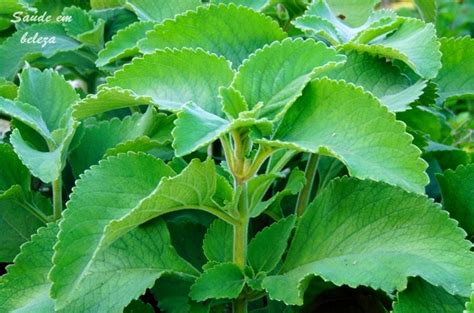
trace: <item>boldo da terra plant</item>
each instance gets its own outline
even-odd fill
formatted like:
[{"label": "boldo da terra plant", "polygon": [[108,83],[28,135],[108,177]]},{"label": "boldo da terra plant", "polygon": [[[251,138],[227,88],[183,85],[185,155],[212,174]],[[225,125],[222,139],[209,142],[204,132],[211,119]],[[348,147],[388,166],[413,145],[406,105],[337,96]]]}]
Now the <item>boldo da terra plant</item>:
[{"label": "boldo da terra plant", "polygon": [[[407,17],[374,0],[347,1],[327,0],[214,0],[202,4],[200,0],[120,0],[34,1],[8,0],[0,8],[0,261],[6,269],[0,279],[0,312],[239,312],[383,312],[406,313],[441,312],[474,312],[474,252],[474,173],[472,136],[474,104],[474,40],[470,37],[438,37],[436,29],[446,30],[446,18],[439,25],[435,0],[415,1]],[[42,14],[53,17],[47,22],[34,17]]]}]

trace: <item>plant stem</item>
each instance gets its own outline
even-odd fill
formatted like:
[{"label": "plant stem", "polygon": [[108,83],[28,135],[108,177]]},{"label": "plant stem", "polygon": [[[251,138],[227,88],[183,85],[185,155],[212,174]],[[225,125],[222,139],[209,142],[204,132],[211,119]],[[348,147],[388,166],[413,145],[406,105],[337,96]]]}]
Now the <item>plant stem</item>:
[{"label": "plant stem", "polygon": [[300,192],[298,196],[296,207],[296,212],[297,216],[301,216],[303,213],[309,202],[314,180],[318,166],[319,160],[319,154],[310,154],[306,167],[305,172],[305,176],[306,182],[304,188]]},{"label": "plant stem", "polygon": [[62,184],[61,173],[60,176],[56,180],[52,182],[53,202],[53,217],[55,221],[60,219],[62,215]]},{"label": "plant stem", "polygon": [[[248,191],[247,182],[241,183],[242,191],[240,198],[239,205],[240,220],[239,223],[234,224],[233,245],[233,262],[244,271],[247,261],[248,227],[249,222],[248,213]],[[234,301],[233,305],[234,309],[234,313],[247,313],[247,301],[244,297],[240,297]]]}]

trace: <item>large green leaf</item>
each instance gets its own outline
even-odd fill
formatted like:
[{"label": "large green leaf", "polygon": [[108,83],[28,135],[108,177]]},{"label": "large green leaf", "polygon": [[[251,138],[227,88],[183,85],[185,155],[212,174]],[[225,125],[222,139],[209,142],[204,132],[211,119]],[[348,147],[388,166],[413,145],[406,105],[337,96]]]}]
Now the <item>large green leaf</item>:
[{"label": "large green leaf", "polygon": [[194,301],[203,301],[211,298],[218,299],[226,298],[227,299],[232,299],[237,298],[243,289],[245,282],[245,277],[241,269],[236,265],[232,263],[222,263],[212,267],[204,272],[195,282],[191,287],[190,296]]},{"label": "large green leaf", "polygon": [[151,288],[159,277],[166,273],[173,273],[193,280],[200,273],[179,256],[171,243],[170,236],[164,221],[159,220],[134,229],[97,255],[93,260],[82,282],[75,291],[74,299],[62,307],[63,303],[57,303],[56,307],[61,312],[123,312],[124,307],[132,300],[144,293],[147,288]]},{"label": "large green leaf", "polygon": [[286,259],[278,275],[268,277],[264,279],[263,285],[268,291],[271,298],[281,300],[288,304],[302,304],[304,291],[311,276],[317,275],[338,285],[346,284],[352,287],[363,285],[389,292],[404,290],[407,286],[407,276],[419,276],[434,285],[440,286],[451,293],[467,296],[470,292],[470,285],[473,279],[474,253],[470,251],[472,244],[464,239],[465,232],[456,227],[456,223],[439,206],[424,196],[406,192],[400,188],[373,181],[362,181],[352,178],[343,178],[335,181],[325,188],[307,208],[298,225]]},{"label": "large green leaf", "polygon": [[[211,198],[216,188],[216,177],[214,165],[211,160],[204,163],[195,160],[180,174],[172,178],[164,178],[174,176],[175,172],[160,160],[142,153],[128,153],[109,158],[92,167],[90,171],[86,171],[77,183],[68,203],[68,208],[64,213],[64,218],[60,226],[59,238],[54,259],[54,266],[50,275],[53,282],[52,294],[57,300],[57,308],[65,307],[73,301],[79,301],[76,288],[88,285],[88,272],[93,265],[99,253],[109,246],[115,244],[118,238],[135,229],[141,224],[163,214],[181,209],[197,208],[219,214],[219,208],[214,205]],[[75,231],[78,225],[82,225],[80,232]]]},{"label": "large green leaf", "polygon": [[141,39],[145,37],[146,32],[153,29],[154,23],[141,21],[131,24],[125,28],[118,31],[112,38],[112,39],[105,44],[105,48],[99,52],[97,60],[95,61],[97,66],[101,67],[120,59],[138,54],[139,50],[136,43]]},{"label": "large green leaf", "polygon": [[347,24],[351,26],[357,26],[361,25],[366,22],[370,15],[372,14],[374,7],[381,0],[326,0],[332,12]]},{"label": "large green leaf", "polygon": [[404,124],[395,120],[394,114],[389,112],[373,96],[354,86],[341,81],[323,79],[314,81],[306,88],[303,94],[288,111],[276,132],[272,140],[261,140],[266,144],[337,157],[347,166],[351,175],[358,177],[384,181],[401,186],[409,190],[422,193],[429,180],[424,172],[427,164],[419,158],[421,152],[411,142],[412,137],[406,133]]},{"label": "large green leaf", "polygon": [[313,76],[344,62],[345,56],[337,54],[335,50],[313,40],[286,39],[281,42],[276,42],[258,51],[242,64],[233,82],[232,86],[243,95],[250,109],[254,108],[259,102],[264,104],[258,116],[272,119],[283,115],[291,104],[300,96],[303,89]]},{"label": "large green leaf", "polygon": [[405,75],[401,71],[398,67],[383,59],[376,56],[372,56],[366,53],[349,52],[347,56],[347,62],[342,66],[324,73],[320,76],[326,76],[333,79],[341,79],[359,86],[372,93],[385,105],[393,112],[397,112],[407,110],[410,104],[417,100],[423,94],[423,90],[426,86],[426,82],[421,80],[414,83]]},{"label": "large green leaf", "polygon": [[409,281],[407,289],[399,293],[398,292],[397,300],[394,305],[393,313],[461,313],[464,307],[465,298],[451,295],[441,288],[433,286],[419,278],[415,278]]},{"label": "large green leaf", "polygon": [[48,273],[51,267],[51,259],[53,255],[53,246],[56,241],[57,225],[51,223],[45,228],[39,229],[37,234],[32,236],[32,240],[21,247],[21,253],[14,259],[14,264],[7,267],[7,274],[0,278],[0,311],[5,312],[12,312],[25,313],[29,312],[48,313],[54,311],[54,302],[49,296],[50,283],[47,278]]},{"label": "large green leaf", "polygon": [[154,30],[148,33],[146,39],[139,42],[139,49],[145,53],[151,53],[156,49],[189,47],[190,48],[201,48],[207,51],[223,56],[232,62],[232,67],[236,68],[252,53],[259,48],[274,41],[283,39],[287,36],[278,26],[278,24],[262,14],[242,6],[238,7],[234,5],[209,5],[176,17],[176,20],[170,20],[156,26]]},{"label": "large green leaf", "polygon": [[62,77],[55,71],[47,69],[43,71],[33,68],[29,68],[22,71],[20,78],[21,81],[18,93],[18,100],[22,102],[35,106],[41,113],[41,115],[51,132],[57,129],[67,127],[72,109],[72,104],[79,100],[79,97],[72,86]]},{"label": "large green leaf", "polygon": [[107,79],[107,86],[116,86],[133,91],[136,96],[149,96],[161,109],[175,111],[179,110],[185,103],[192,101],[208,112],[218,115],[223,115],[220,101],[218,97],[219,87],[230,85],[234,75],[229,63],[224,58],[209,54],[200,49],[195,51],[190,49],[174,50],[167,49],[136,59],[129,65],[124,66],[123,70],[117,71],[114,76]]},{"label": "large green leaf", "polygon": [[460,226],[466,230],[470,236],[474,236],[474,164],[465,165],[458,166],[455,171],[449,169],[443,174],[438,174],[436,177],[439,183],[443,199],[443,205],[445,209],[449,211],[451,216],[459,222]]},{"label": "large green leaf", "polygon": [[442,62],[443,66],[434,81],[439,86],[439,101],[442,102],[451,98],[459,98],[466,97],[470,98],[474,97],[474,75],[471,74],[474,70],[474,57],[472,53],[474,46],[474,39],[467,37],[462,38],[442,38],[441,41]]},{"label": "large green leaf", "polygon": [[133,11],[141,20],[148,21],[162,22],[163,20],[173,18],[178,14],[186,11],[194,9],[201,4],[201,0],[182,0],[178,1],[158,0],[126,0],[125,6]]},{"label": "large green leaf", "polygon": [[[0,47],[0,77],[4,77],[13,80],[14,76],[21,67],[24,61],[31,61],[43,56],[48,58],[54,56],[57,52],[75,50],[80,47],[80,43],[67,35],[61,24],[52,23],[38,23],[16,32],[4,42]],[[21,42],[22,37],[25,36],[32,40],[36,33],[37,36],[55,38],[55,43],[44,44],[24,43]]]}]

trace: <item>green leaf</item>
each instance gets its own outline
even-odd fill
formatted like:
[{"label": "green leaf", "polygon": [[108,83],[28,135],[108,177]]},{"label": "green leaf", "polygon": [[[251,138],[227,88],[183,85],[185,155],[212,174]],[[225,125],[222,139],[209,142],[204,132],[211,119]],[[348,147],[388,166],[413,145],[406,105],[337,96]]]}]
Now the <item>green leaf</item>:
[{"label": "green leaf", "polygon": [[424,196],[406,192],[400,188],[373,181],[362,181],[351,178],[344,178],[334,181],[320,193],[312,204],[308,206],[298,225],[286,259],[278,275],[266,277],[262,283],[272,299],[277,299],[289,304],[302,304],[304,291],[311,276],[317,275],[338,285],[346,284],[351,287],[362,285],[390,293],[394,290],[400,291],[407,288],[407,276],[419,276],[434,285],[441,286],[452,294],[468,295],[474,275],[471,269],[474,264],[474,253],[470,252],[472,244],[465,240],[465,232],[456,227],[456,223],[436,204]]},{"label": "green leaf", "polygon": [[137,15],[139,19],[146,21],[162,22],[163,20],[173,18],[178,14],[190,10],[192,10],[201,5],[201,0],[183,0],[170,2],[166,0],[125,0],[125,6],[131,10]]},{"label": "green leaf", "polygon": [[[83,281],[75,292],[74,298],[68,303],[56,302],[56,309],[66,312],[82,312],[90,310],[92,312],[122,312],[124,307],[143,293],[154,285],[155,281],[165,273],[173,273],[193,280],[198,274],[197,270],[179,256],[171,244],[170,236],[165,223],[161,220],[156,221],[136,228],[115,242],[96,256],[88,269]],[[67,266],[63,269],[66,271],[71,267]]]},{"label": "green leaf", "polygon": [[[20,250],[20,245],[29,240],[30,236],[36,232],[38,228],[44,225],[44,215],[39,216],[36,208],[32,205],[30,200],[25,197],[31,197],[19,185],[15,185],[4,192],[0,192],[0,231],[2,235],[2,247],[0,251],[0,262],[11,262]],[[2,167],[2,174],[4,169]]]},{"label": "green leaf", "polygon": [[69,145],[72,140],[77,125],[75,122],[66,129],[61,129],[65,134],[60,144],[51,150],[46,152],[38,150],[23,138],[19,130],[15,129],[12,133],[10,139],[15,151],[24,164],[25,164],[33,175],[46,183],[54,181],[60,176],[62,171],[66,164],[66,159]]},{"label": "green leaf", "polygon": [[32,237],[31,241],[23,245],[20,254],[14,259],[14,264],[7,267],[7,274],[0,278],[0,310],[3,312],[32,312],[45,313],[54,311],[54,302],[49,296],[50,284],[46,278],[51,267],[51,259],[53,255],[53,246],[56,241],[56,234],[58,228],[56,224],[50,224],[45,228],[39,229],[37,234]]},{"label": "green leaf", "polygon": [[212,0],[209,2],[218,4],[222,3],[223,4],[230,4],[232,3],[239,6],[240,5],[249,7],[257,11],[261,11],[269,5],[271,1],[269,0]]},{"label": "green leaf", "polygon": [[131,24],[125,28],[119,30],[112,38],[112,39],[105,44],[105,48],[98,53],[98,57],[95,62],[98,67],[102,67],[110,63],[120,59],[138,54],[139,50],[136,43],[141,39],[145,37],[146,32],[152,29],[155,23],[142,21]]},{"label": "green leaf", "polygon": [[[298,28],[311,36],[322,37],[335,46],[357,38],[361,36],[366,36],[370,35],[371,39],[377,37],[396,28],[399,23],[396,20],[396,14],[389,10],[371,11],[374,5],[374,1],[368,0],[354,2],[350,1],[330,0],[328,6],[328,1],[322,0],[317,0],[310,5],[304,15],[295,19],[292,23]],[[358,6],[359,10],[353,10],[351,6]],[[349,24],[344,20],[349,17]],[[354,24],[355,19],[358,25],[349,25]],[[354,16],[354,21],[350,18]],[[346,13],[337,13],[342,11]]]},{"label": "green leaf", "polygon": [[336,16],[340,16],[343,21],[347,24],[354,27],[361,25],[366,22],[369,17],[373,12],[374,7],[380,0],[347,1],[349,0],[327,0],[327,3],[331,10]]},{"label": "green leaf", "polygon": [[132,91],[123,89],[118,87],[109,88],[107,87],[103,87],[95,94],[91,94],[76,103],[73,107],[73,117],[80,120],[89,117],[110,111],[130,107],[135,107],[141,105],[153,104],[151,97],[145,96],[136,96]]},{"label": "green leaf", "polygon": [[470,164],[465,166],[461,165],[454,171],[450,169],[441,174],[435,175],[440,186],[443,199],[443,205],[445,209],[449,211],[451,216],[458,221],[461,227],[465,229],[470,236],[474,236],[474,164]]},{"label": "green leaf", "polygon": [[12,100],[16,98],[17,97],[17,93],[18,87],[12,82],[0,77],[0,97],[6,98]]},{"label": "green leaf", "polygon": [[220,87],[219,94],[222,101],[222,109],[229,119],[234,119],[238,118],[240,113],[243,112],[248,111],[248,105],[245,100],[242,94],[238,91],[231,87],[226,88]]},{"label": "green leaf", "polygon": [[115,147],[119,144],[146,135],[150,135],[154,126],[153,123],[157,122],[156,113],[151,112],[144,114],[135,114],[126,117],[122,120],[115,118],[111,120],[99,121],[92,120],[87,123],[83,124],[83,133],[80,144],[70,154],[69,159],[74,176],[77,177],[92,165],[97,164],[104,156],[108,150]]},{"label": "green leaf", "polygon": [[243,289],[245,282],[245,276],[239,267],[232,263],[221,263],[205,271],[195,282],[191,287],[190,296],[194,301],[203,301],[211,298],[218,299],[232,299],[237,298]]},{"label": "green leaf", "polygon": [[[121,143],[112,148],[107,149],[104,155],[105,158],[112,156],[115,156],[121,153],[126,153],[130,151],[135,152],[146,152],[153,155],[158,157],[158,155],[162,156],[162,153],[168,154],[168,147],[162,144],[155,140],[150,139],[148,136],[141,136],[134,139],[128,140]],[[172,151],[170,157],[171,158],[174,154]],[[164,157],[160,157],[158,158],[165,159]]]},{"label": "green leaf", "polygon": [[[466,313],[473,313],[474,311],[474,290],[473,293],[471,295],[471,300],[467,303],[466,304]],[[473,291],[474,289],[474,283],[473,285]]]},{"label": "green leaf", "polygon": [[397,294],[397,301],[395,302],[393,312],[396,313],[458,313],[463,311],[465,298],[458,296],[454,296],[448,293],[440,287],[436,287],[426,282],[419,278],[414,278],[408,282],[408,288]]},{"label": "green leaf", "polygon": [[190,312],[197,313],[207,313],[209,310],[207,305],[192,301],[189,297],[189,293],[193,280],[186,280],[181,277],[168,275],[160,278],[156,283],[152,290],[154,295],[157,299],[159,308],[163,311],[169,313],[186,313]]},{"label": "green leaf", "polygon": [[4,114],[11,117],[32,128],[33,129],[44,138],[49,141],[54,141],[51,134],[46,123],[43,119],[41,112],[35,107],[29,104],[11,100],[3,98],[0,98],[0,113]]},{"label": "green leaf", "polygon": [[[38,23],[16,32],[4,42],[0,46],[0,77],[12,80],[25,61],[32,61],[41,56],[49,58],[62,51],[70,51],[78,49],[81,46],[79,42],[69,37],[61,25],[54,23]],[[27,43],[22,43],[21,40],[24,35],[32,40],[36,33],[37,36],[55,38],[55,43],[44,43],[44,40],[41,44]]]},{"label": "green leaf", "polygon": [[296,216],[291,216],[281,220],[269,226],[258,233],[250,242],[248,248],[248,261],[256,273],[263,272],[269,272],[273,270],[281,260],[284,253],[287,247],[288,241],[296,221]]},{"label": "green leaf", "polygon": [[303,89],[313,76],[344,62],[345,57],[337,54],[335,50],[327,47],[322,43],[318,43],[312,40],[286,39],[281,42],[276,42],[258,51],[242,64],[233,82],[232,86],[243,95],[251,110],[261,101],[263,105],[259,115],[271,119],[281,117],[292,103],[300,96]]},{"label": "green leaf", "polygon": [[420,98],[426,85],[426,81],[420,80],[414,83],[410,81],[408,77],[404,75],[398,67],[383,59],[376,56],[372,56],[366,53],[349,52],[347,56],[347,62],[342,66],[323,73],[320,77],[327,77],[333,79],[342,79],[348,82],[362,87],[376,96],[386,106],[393,112],[399,112],[409,109],[409,105]]},{"label": "green leaf", "polygon": [[354,86],[341,81],[323,79],[314,81],[307,87],[303,94],[288,111],[271,141],[265,140],[260,140],[266,144],[337,157],[347,166],[351,175],[360,178],[368,178],[385,181],[419,193],[425,192],[423,187],[429,182],[427,176],[424,172],[426,164],[420,157],[420,151],[411,144],[412,137],[406,133],[404,124],[395,120],[395,116],[384,107],[373,96]]},{"label": "green leaf", "polygon": [[138,300],[134,300],[129,304],[127,306],[123,312],[126,313],[154,313],[154,309],[153,308],[150,304],[142,302],[143,301]]},{"label": "green leaf", "polygon": [[233,226],[221,220],[217,219],[209,226],[207,233],[204,238],[203,245],[203,250],[205,255],[210,262],[217,262],[221,263],[226,262],[231,262],[233,257]]},{"label": "green leaf", "polygon": [[131,64],[124,66],[123,70],[117,71],[114,76],[107,79],[107,86],[116,86],[133,91],[134,95],[151,97],[156,105],[165,110],[178,111],[186,103],[192,101],[205,110],[216,115],[223,115],[220,101],[218,97],[219,87],[230,85],[234,75],[229,63],[224,58],[209,54],[200,49],[195,51],[187,49],[177,50],[158,51],[142,58],[136,58]]},{"label": "green leaf", "polygon": [[[174,128],[172,133],[174,138],[173,142],[173,146],[175,150],[176,156],[180,157],[188,154],[198,149],[206,146],[213,142],[224,134],[234,129],[256,127],[261,131],[270,133],[273,125],[266,119],[257,120],[253,118],[242,117],[230,122],[216,115],[207,112],[193,103],[189,103],[184,106],[181,112],[177,114],[178,117],[175,122],[176,127]],[[197,129],[196,125],[201,125]]]},{"label": "green leaf", "polygon": [[272,19],[243,6],[238,7],[234,5],[211,5],[205,7],[201,7],[194,11],[190,11],[183,15],[177,16],[175,20],[169,20],[156,26],[154,30],[148,33],[146,39],[139,42],[139,49],[145,53],[153,53],[156,49],[173,48],[200,48],[224,57],[232,62],[232,66],[235,70],[251,53],[267,44],[283,39],[287,36]]},{"label": "green leaf", "polygon": [[41,113],[41,115],[51,132],[57,129],[67,127],[71,114],[72,106],[79,98],[73,87],[62,77],[55,71],[47,69],[43,71],[33,68],[29,68],[22,71],[20,78],[21,82],[18,92],[18,100],[22,102],[35,106]]},{"label": "green leaf", "polygon": [[91,17],[86,11],[74,6],[70,7],[64,8],[62,15],[65,16],[71,16],[71,22],[64,23],[64,27],[68,35],[72,37],[76,37],[81,34],[89,31],[94,28],[94,22]]},{"label": "green leaf", "polygon": [[[57,308],[64,307],[73,300],[81,301],[75,288],[79,286],[87,286],[88,272],[100,252],[116,242],[121,237],[135,229],[140,229],[139,225],[165,213],[185,209],[200,209],[219,214],[219,209],[213,205],[211,198],[215,191],[215,167],[211,160],[204,163],[195,160],[180,174],[172,178],[165,178],[176,174],[160,160],[145,154],[128,153],[119,155],[100,162],[98,166],[93,166],[90,171],[86,171],[76,185],[68,203],[68,208],[64,213],[58,236],[59,241],[57,245],[53,268],[50,275],[53,282],[52,295],[57,301]],[[82,225],[80,233],[73,231],[79,224]],[[130,254],[125,250],[125,255]]]},{"label": "green leaf", "polygon": [[8,190],[12,185],[17,185],[21,186],[23,190],[28,191],[30,190],[30,180],[31,178],[27,168],[23,165],[18,157],[15,153],[10,145],[6,144],[0,143],[0,164],[2,164],[0,167],[0,194],[4,191]]},{"label": "green leaf", "polygon": [[416,4],[417,9],[424,21],[429,22],[436,22],[437,16],[437,1],[435,0],[414,0],[415,6]]},{"label": "green leaf", "polygon": [[438,101],[441,103],[449,99],[470,98],[474,97],[474,78],[472,74],[474,70],[474,57],[472,53],[474,46],[474,39],[467,37],[462,38],[441,38],[441,47],[442,57],[441,61],[443,65],[434,81],[439,87],[439,97]]},{"label": "green leaf", "polygon": [[437,39],[436,35],[436,31],[433,24],[426,24],[420,20],[408,18],[400,18],[403,22],[400,27],[389,36],[379,39],[375,39],[368,42],[361,41],[349,42],[344,45],[344,49],[352,49],[358,51],[402,61],[408,65],[414,72],[424,78],[429,79],[435,78],[442,65],[441,60],[440,44]]}]

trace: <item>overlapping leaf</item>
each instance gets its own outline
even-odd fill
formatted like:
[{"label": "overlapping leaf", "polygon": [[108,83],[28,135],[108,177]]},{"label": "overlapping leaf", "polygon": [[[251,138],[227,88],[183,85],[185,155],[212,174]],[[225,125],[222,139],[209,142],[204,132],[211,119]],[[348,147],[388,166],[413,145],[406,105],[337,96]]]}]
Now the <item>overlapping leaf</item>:
[{"label": "overlapping leaf", "polygon": [[232,67],[236,68],[254,51],[272,42],[284,39],[287,35],[270,18],[242,6],[238,7],[234,5],[212,5],[205,7],[200,7],[195,11],[191,11],[156,26],[154,30],[147,33],[147,37],[139,43],[140,50],[145,53],[152,53],[155,49],[174,48],[201,48],[207,51],[223,56],[232,62]]},{"label": "overlapping leaf", "polygon": [[141,20],[148,21],[162,22],[163,20],[172,18],[176,15],[185,11],[194,9],[202,4],[200,0],[185,0],[175,1],[171,2],[166,0],[125,0],[125,6],[134,12]]},{"label": "overlapping leaf", "polygon": [[443,66],[434,81],[438,85],[439,91],[439,103],[451,98],[461,98],[465,97],[470,98],[474,97],[474,75],[472,75],[474,68],[474,57],[472,53],[474,46],[474,39],[467,37],[454,39],[452,38],[442,38],[441,41],[442,62]]},{"label": "overlapping leaf", "polygon": [[317,275],[338,285],[346,284],[352,287],[363,285],[390,292],[407,288],[407,276],[419,276],[434,285],[440,286],[450,293],[466,296],[470,294],[470,285],[474,277],[472,270],[474,263],[474,254],[470,250],[472,244],[464,239],[465,232],[456,227],[456,223],[434,203],[426,197],[406,192],[402,189],[381,183],[345,178],[335,181],[325,189],[306,210],[298,225],[286,259],[279,274],[265,278],[263,284],[272,299],[281,300],[288,304],[302,304],[306,282],[312,275]]},{"label": "overlapping leaf", "polygon": [[341,79],[359,86],[372,93],[385,105],[393,112],[403,111],[409,108],[409,104],[413,103],[421,96],[426,85],[425,81],[420,80],[416,82],[411,82],[407,76],[403,75],[399,68],[384,59],[364,53],[353,52],[349,52],[347,56],[347,62],[342,66],[326,72],[321,75],[334,79]]},{"label": "overlapping leaf", "polygon": [[201,50],[191,50],[187,49],[177,50],[158,51],[135,60],[121,70],[116,72],[114,76],[107,79],[107,86],[116,86],[133,91],[134,95],[151,97],[162,110],[178,111],[186,103],[192,101],[205,110],[216,115],[223,115],[221,108],[221,103],[218,97],[218,91],[220,86],[228,86],[232,80],[234,74],[228,62],[224,58],[209,54]]},{"label": "overlapping leaf", "polygon": [[405,128],[403,124],[395,120],[395,116],[384,107],[372,96],[361,89],[341,81],[324,79],[314,81],[307,87],[303,94],[289,110],[283,119],[273,138],[261,142],[274,146],[287,147],[303,151],[338,157],[347,166],[351,175],[362,178],[368,178],[385,181],[419,193],[423,192],[428,180],[424,172],[426,165],[420,158],[420,151],[411,144],[411,136],[405,133]]},{"label": "overlapping leaf", "polygon": [[[50,57],[61,51],[70,51],[78,49],[81,44],[67,35],[61,24],[51,23],[43,23],[39,24],[35,24],[27,28],[18,31],[0,45],[0,76],[12,80],[25,61],[31,61],[38,58],[39,56]],[[24,35],[31,39],[37,33],[44,37],[55,37],[55,43],[47,44],[43,46],[43,43],[39,44],[28,43],[21,43],[21,39]]]},{"label": "overlapping leaf", "polygon": [[[94,265],[101,251],[116,243],[119,238],[134,230],[141,224],[157,216],[176,210],[194,208],[208,211],[219,215],[219,209],[211,200],[216,188],[214,164],[210,161],[203,163],[194,161],[180,174],[170,179],[164,177],[174,176],[175,172],[160,160],[145,154],[128,153],[109,158],[85,173],[76,185],[60,228],[51,278],[53,282],[52,294],[57,300],[57,308],[62,308],[72,303],[82,303],[76,290],[89,287],[88,272]],[[122,249],[125,255],[129,254],[126,249]]]},{"label": "overlapping leaf", "polygon": [[449,169],[441,175],[442,174],[437,175],[437,180],[438,180],[443,198],[443,205],[445,209],[449,211],[452,217],[459,221],[461,227],[462,227],[467,231],[469,235],[474,236],[474,164],[470,164],[465,166],[461,165],[454,171]]},{"label": "overlapping leaf", "polygon": [[407,289],[399,293],[398,292],[397,300],[394,304],[394,313],[461,313],[464,307],[465,298],[458,296],[454,296],[448,293],[440,287],[436,287],[418,278],[409,281]]}]

